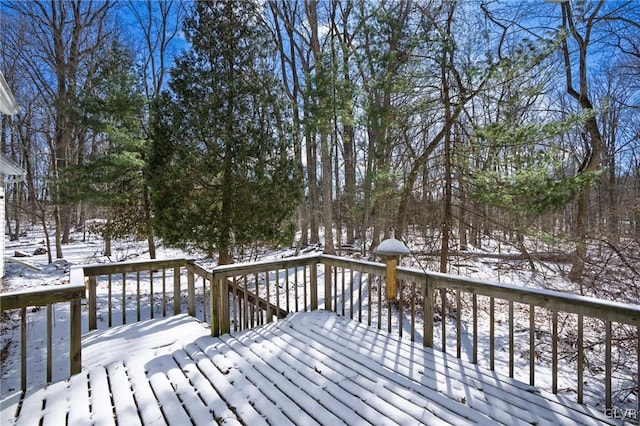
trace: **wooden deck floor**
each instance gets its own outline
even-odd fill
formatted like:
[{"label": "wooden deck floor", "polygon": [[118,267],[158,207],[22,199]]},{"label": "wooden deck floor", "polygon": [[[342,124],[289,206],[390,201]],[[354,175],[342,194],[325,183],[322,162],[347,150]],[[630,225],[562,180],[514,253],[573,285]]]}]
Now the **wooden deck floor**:
[{"label": "wooden deck floor", "polygon": [[600,413],[533,389],[528,386],[449,356],[323,311],[290,315],[287,319],[231,336],[212,338],[202,324],[186,315],[144,322],[92,333],[85,338],[83,372],[65,381],[28,393],[16,420],[11,406],[3,410],[3,422],[30,425],[86,425],[144,425],[230,424],[261,425],[310,424],[387,425],[541,424],[584,425],[618,424]]}]

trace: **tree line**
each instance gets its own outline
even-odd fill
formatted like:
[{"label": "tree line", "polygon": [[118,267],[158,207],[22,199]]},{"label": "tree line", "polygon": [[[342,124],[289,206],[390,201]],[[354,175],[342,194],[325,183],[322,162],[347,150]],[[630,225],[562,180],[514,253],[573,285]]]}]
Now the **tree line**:
[{"label": "tree line", "polygon": [[28,171],[25,183],[8,191],[7,229],[16,238],[25,219],[54,230],[55,255],[60,258],[71,231],[93,218],[105,219],[101,231],[106,239],[136,235],[147,239],[153,257],[157,237],[169,245],[199,249],[227,264],[258,246],[295,244],[300,247],[319,244],[330,254],[355,246],[365,255],[394,229],[397,237],[421,242],[417,250],[436,254],[440,271],[448,272],[452,253],[482,249],[485,241],[497,239],[519,250],[533,265],[532,239],[566,254],[568,277],[577,283],[588,283],[605,250],[636,281],[640,232],[640,5],[634,1],[574,0],[561,2],[296,0],[242,1],[33,1],[2,2],[2,71],[22,109],[18,117],[2,117],[2,149]]}]

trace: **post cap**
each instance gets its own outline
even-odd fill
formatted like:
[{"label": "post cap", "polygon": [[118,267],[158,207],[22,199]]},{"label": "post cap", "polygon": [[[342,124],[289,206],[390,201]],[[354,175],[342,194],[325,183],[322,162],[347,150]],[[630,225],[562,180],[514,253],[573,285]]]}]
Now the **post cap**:
[{"label": "post cap", "polygon": [[411,253],[410,249],[402,242],[392,237],[382,241],[373,251],[374,254],[385,256],[394,256],[407,255]]}]

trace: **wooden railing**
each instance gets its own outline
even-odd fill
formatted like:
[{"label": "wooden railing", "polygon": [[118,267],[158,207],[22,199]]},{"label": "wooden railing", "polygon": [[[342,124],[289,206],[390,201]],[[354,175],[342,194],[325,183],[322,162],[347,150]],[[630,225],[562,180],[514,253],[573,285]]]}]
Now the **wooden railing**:
[{"label": "wooden railing", "polygon": [[306,256],[263,262],[257,262],[238,265],[226,265],[215,267],[211,276],[215,287],[211,295],[212,316],[211,327],[213,336],[249,328],[284,317],[287,313],[318,309],[317,265],[321,259],[317,256]]},{"label": "wooden railing", "polygon": [[[98,328],[98,313],[105,309],[98,307],[98,289],[106,290],[106,307],[107,327],[111,327],[116,324],[125,324],[132,321],[133,312],[127,312],[127,299],[135,297],[135,321],[162,316],[172,315],[181,313],[183,296],[186,290],[182,287],[181,276],[184,268],[191,262],[186,259],[168,259],[134,262],[87,265],[71,269],[71,283],[86,283],[87,293],[88,328],[92,330]],[[193,304],[193,300],[189,299],[191,286],[187,290],[187,299]],[[144,280],[149,284],[142,289],[141,284]],[[119,318],[113,317],[117,312],[119,306]]]},{"label": "wooden railing", "polygon": [[[399,290],[398,300],[390,303],[384,299],[385,264],[324,255],[317,257],[297,258],[251,264],[220,266],[212,270],[215,290],[212,294],[212,333],[216,335],[252,327],[263,322],[265,318],[257,318],[255,313],[266,314],[266,322],[279,317],[266,309],[258,309],[254,301],[258,298],[269,306],[291,312],[303,310],[326,309],[389,332],[408,335],[410,339],[444,352],[453,351],[458,358],[465,357],[474,364],[483,363],[491,370],[496,370],[497,361],[504,362],[497,355],[499,345],[506,350],[505,373],[536,387],[540,357],[550,360],[551,392],[559,393],[559,370],[562,347],[571,347],[565,354],[575,359],[573,387],[579,403],[584,403],[584,389],[587,352],[599,345],[604,355],[603,366],[589,365],[590,370],[603,369],[604,403],[608,409],[612,408],[614,357],[623,355],[632,362],[619,367],[630,381],[629,388],[638,387],[637,377],[640,364],[640,347],[638,341],[640,326],[640,306],[600,300],[547,290],[521,287],[407,268],[398,268]],[[517,369],[516,355],[528,356],[528,382]],[[498,344],[499,336],[506,336],[506,343]],[[447,336],[455,335],[455,342],[448,342]],[[481,350],[488,354],[487,359],[480,358]],[[483,332],[487,335],[485,339],[479,338]],[[435,340],[435,331],[441,335]],[[482,340],[489,347],[482,347]]]},{"label": "wooden railing", "polygon": [[69,335],[69,346],[70,374],[75,374],[81,372],[81,302],[84,297],[85,291],[84,285],[60,285],[31,290],[9,293],[0,293],[0,306],[3,312],[15,309],[20,309],[20,330],[21,346],[20,350],[21,370],[21,390],[26,392],[27,386],[27,311],[27,307],[46,307],[46,382],[52,382],[52,360],[54,355],[52,349],[53,305],[57,303],[69,302],[69,322],[70,326]]},{"label": "wooden railing", "polygon": [[[625,375],[637,381],[640,353],[638,338],[640,326],[640,306],[605,301],[544,290],[520,287],[400,267],[397,272],[399,283],[398,300],[389,302],[383,299],[385,264],[325,255],[316,255],[270,261],[218,266],[208,270],[187,259],[82,266],[72,270],[71,283],[86,282],[89,330],[98,327],[98,317],[108,327],[130,321],[180,313],[186,307],[187,313],[210,323],[213,336],[238,331],[281,318],[290,312],[325,309],[378,328],[410,338],[434,349],[453,353],[494,370],[503,365],[509,376],[522,380],[517,373],[516,355],[520,352],[528,356],[528,383],[536,386],[537,352],[548,351],[551,366],[552,392],[559,393],[559,368],[563,345],[575,347],[575,387],[578,402],[584,403],[584,378],[586,351],[593,352],[597,346],[603,353],[605,403],[608,409],[613,405],[614,355],[628,359]],[[14,302],[16,295],[0,295],[3,310],[43,303],[23,295],[20,303]],[[134,298],[136,309],[127,313],[126,307]],[[80,359],[80,347],[72,349],[73,358]],[[141,284],[148,281],[148,291],[141,291]],[[504,350],[508,360],[496,355]],[[115,321],[118,305],[121,321]],[[81,287],[74,285],[76,299]],[[500,336],[506,336],[506,342],[499,342]],[[72,324],[81,320],[78,313]],[[489,347],[482,347],[483,340]]]},{"label": "wooden railing", "polygon": [[[619,366],[630,381],[630,393],[635,393],[636,401],[640,400],[638,377],[640,366],[640,306],[601,300],[541,289],[528,288],[400,267],[397,271],[399,300],[393,303],[385,303],[379,290],[383,285],[384,267],[380,264],[323,255],[321,261],[325,268],[325,276],[331,276],[332,285],[325,288],[335,293],[325,293],[325,297],[335,301],[330,309],[353,318],[355,312],[359,321],[402,334],[406,328],[402,321],[409,320],[410,339],[421,338],[424,346],[437,347],[443,352],[447,352],[447,316],[455,325],[456,357],[463,357],[463,335],[471,340],[471,350],[466,355],[472,363],[479,363],[479,328],[483,325],[488,331],[489,358],[487,367],[495,370],[497,327],[506,327],[509,377],[514,377],[515,364],[516,328],[526,331],[526,343],[528,347],[528,383],[532,386],[536,385],[537,345],[544,344],[550,347],[552,393],[558,393],[559,350],[561,343],[575,347],[575,383],[577,402],[584,403],[585,362],[587,349],[593,351],[595,346],[601,346],[604,353],[604,395],[606,408],[610,410],[613,405],[612,399],[613,357],[615,352],[619,357],[624,351],[627,363]],[[360,305],[345,307],[354,297],[344,297],[345,287],[352,294],[367,294],[366,320]],[[497,320],[496,306],[503,305],[508,318]],[[440,326],[440,342],[434,341],[434,332]],[[601,368],[591,365],[592,371]],[[635,411],[640,412],[639,401]]]}]

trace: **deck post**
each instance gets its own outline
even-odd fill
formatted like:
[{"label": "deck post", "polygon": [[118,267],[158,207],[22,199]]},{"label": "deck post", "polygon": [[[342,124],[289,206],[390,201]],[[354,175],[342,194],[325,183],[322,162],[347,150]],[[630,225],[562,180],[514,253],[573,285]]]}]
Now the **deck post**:
[{"label": "deck post", "polygon": [[195,275],[193,271],[187,269],[188,294],[188,314],[194,317],[196,316],[195,303]]},{"label": "deck post", "polygon": [[97,281],[97,277],[94,275],[88,277],[87,282],[87,302],[88,314],[89,330],[93,330],[97,329],[97,293],[96,289]]},{"label": "deck post", "polygon": [[229,300],[229,293],[228,278],[220,279],[219,288],[220,292],[219,303],[220,325],[220,335],[225,334],[230,332],[230,323]]},{"label": "deck post", "polygon": [[180,269],[177,265],[173,269],[174,294],[174,310],[173,314],[176,315],[181,313],[181,299],[180,276]]},{"label": "deck post", "polygon": [[332,301],[333,297],[332,290],[332,266],[325,263],[324,268],[324,309],[329,311],[333,311]]},{"label": "deck post", "polygon": [[82,365],[81,346],[81,297],[74,297],[70,302],[70,346],[69,350],[70,364],[70,374],[72,375],[80,373]]},{"label": "deck post", "polygon": [[[433,347],[434,325],[433,305],[434,301],[434,293],[433,284],[432,286],[429,279],[427,276],[423,288],[423,296],[424,304],[423,309],[424,319],[423,324],[424,328],[423,333],[424,338],[423,341],[423,346],[428,347]],[[444,317],[442,321],[446,321]]]},{"label": "deck post", "polygon": [[215,337],[220,336],[220,317],[219,300],[221,281],[220,279],[216,277],[214,272],[211,279],[210,301],[211,335]]}]

